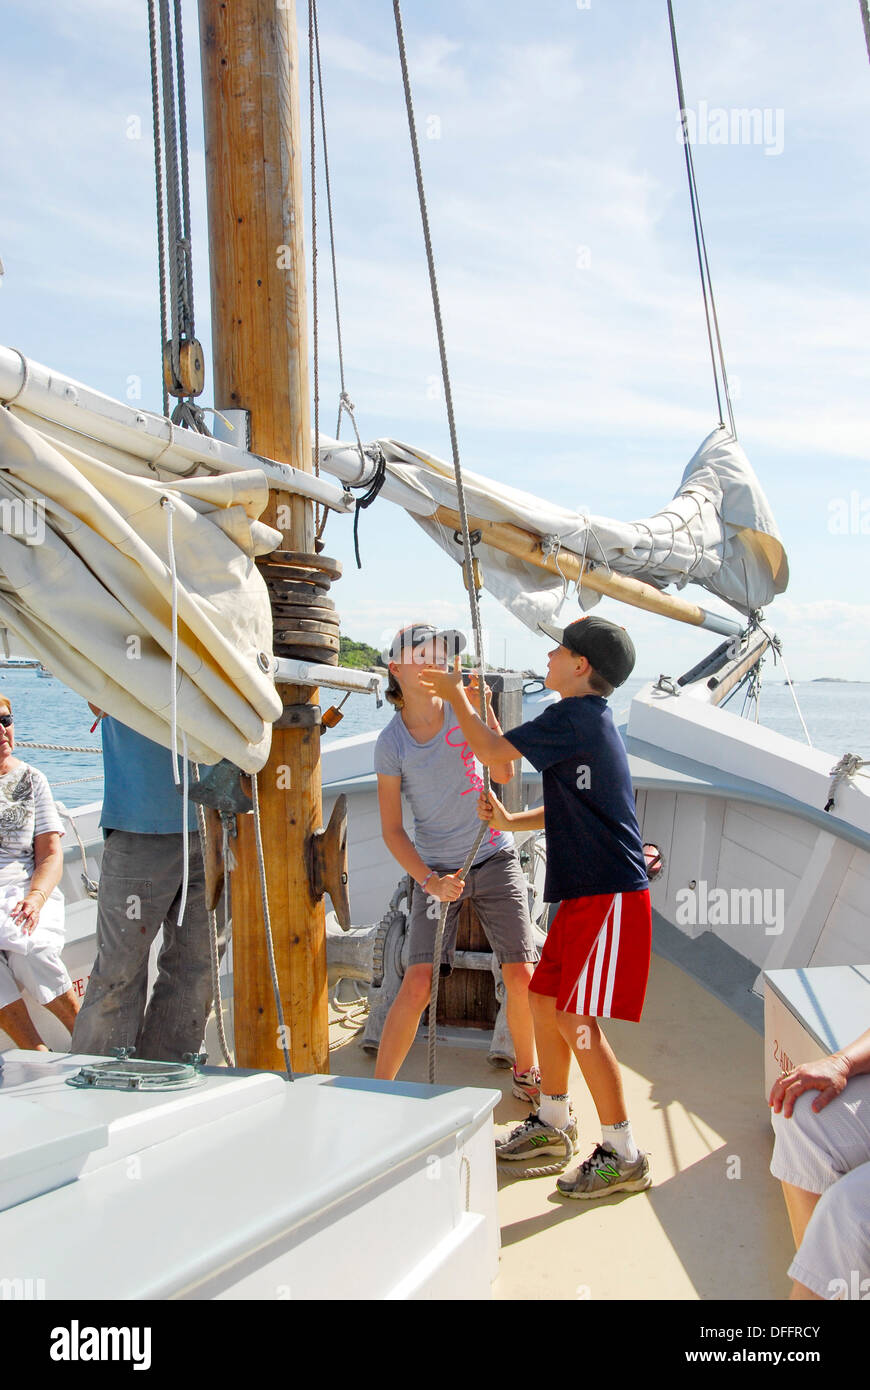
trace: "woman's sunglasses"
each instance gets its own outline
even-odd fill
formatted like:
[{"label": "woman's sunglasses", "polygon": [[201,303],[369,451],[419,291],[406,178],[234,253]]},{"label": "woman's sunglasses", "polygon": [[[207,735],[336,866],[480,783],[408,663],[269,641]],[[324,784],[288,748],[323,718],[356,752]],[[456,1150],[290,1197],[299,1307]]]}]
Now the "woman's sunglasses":
[{"label": "woman's sunglasses", "polygon": [[5,728],[8,728],[14,723],[12,714],[2,714],[0,717],[0,725]]}]

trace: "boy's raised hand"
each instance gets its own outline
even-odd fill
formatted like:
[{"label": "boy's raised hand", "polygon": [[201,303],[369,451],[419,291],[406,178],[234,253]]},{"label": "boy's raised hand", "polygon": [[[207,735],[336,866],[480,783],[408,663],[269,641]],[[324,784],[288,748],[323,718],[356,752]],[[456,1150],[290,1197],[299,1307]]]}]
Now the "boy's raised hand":
[{"label": "boy's raised hand", "polygon": [[443,699],[451,700],[457,689],[462,687],[462,679],[460,658],[458,654],[454,657],[454,665],[452,671],[432,665],[424,665],[420,672],[419,683],[422,688]]}]

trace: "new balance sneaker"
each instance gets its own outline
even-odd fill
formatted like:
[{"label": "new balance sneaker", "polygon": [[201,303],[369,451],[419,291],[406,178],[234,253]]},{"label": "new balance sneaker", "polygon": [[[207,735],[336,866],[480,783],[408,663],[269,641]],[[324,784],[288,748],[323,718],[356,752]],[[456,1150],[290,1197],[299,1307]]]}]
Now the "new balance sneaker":
[{"label": "new balance sneaker", "polygon": [[649,1156],[641,1151],[637,1160],[630,1162],[624,1160],[609,1146],[598,1144],[588,1160],[582,1163],[575,1172],[557,1180],[557,1188],[563,1196],[580,1199],[597,1199],[618,1191],[634,1192],[646,1189],[651,1185]]},{"label": "new balance sneaker", "polygon": [[533,1067],[525,1072],[519,1073],[512,1068],[512,1094],[519,1099],[528,1101],[532,1106],[537,1107],[540,1099],[540,1073],[538,1067]]},{"label": "new balance sneaker", "polygon": [[563,1132],[539,1119],[538,1113],[533,1113],[521,1124],[517,1126],[504,1138],[496,1141],[496,1155],[499,1160],[516,1161],[536,1156],[546,1149],[553,1147],[565,1150],[565,1135],[570,1142],[572,1153],[576,1150],[578,1133],[576,1117],[571,1113],[567,1127]]}]

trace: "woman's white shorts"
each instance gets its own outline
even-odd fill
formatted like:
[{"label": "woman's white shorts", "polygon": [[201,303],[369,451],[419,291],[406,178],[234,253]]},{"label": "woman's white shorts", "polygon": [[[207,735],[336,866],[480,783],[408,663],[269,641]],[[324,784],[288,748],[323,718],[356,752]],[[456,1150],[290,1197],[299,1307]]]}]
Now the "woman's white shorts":
[{"label": "woman's white shorts", "polygon": [[819,1091],[804,1092],[797,1100],[791,1119],[771,1114],[776,1140],[770,1171],[777,1178],[803,1190],[822,1194],[809,1222],[800,1247],[788,1272],[790,1276],[824,1299],[856,1298],[870,1300],[870,1074],[852,1078],[843,1092],[817,1114],[811,1106]]},{"label": "woman's white shorts", "polygon": [[34,932],[27,936],[9,917],[10,910],[27,892],[27,883],[7,884],[0,885],[0,1009],[20,999],[22,988],[27,990],[40,1004],[47,1004],[71,988],[71,980],[61,958],[64,941],[64,906],[62,894],[55,888],[44,905]]}]

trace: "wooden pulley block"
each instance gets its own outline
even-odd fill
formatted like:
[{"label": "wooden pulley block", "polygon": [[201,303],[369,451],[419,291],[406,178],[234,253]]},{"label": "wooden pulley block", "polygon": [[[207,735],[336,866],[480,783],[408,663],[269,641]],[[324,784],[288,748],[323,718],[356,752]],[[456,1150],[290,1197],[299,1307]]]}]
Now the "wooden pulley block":
[{"label": "wooden pulley block", "polygon": [[[333,621],[314,619],[307,617],[311,610],[305,610],[306,617],[297,617],[290,620],[282,619],[282,621],[290,621],[290,626],[304,633],[322,634],[338,640],[339,619],[337,615],[330,615]],[[285,640],[293,640],[289,638]]]},{"label": "wooden pulley block", "polygon": [[205,384],[205,360],[202,346],[195,338],[181,342],[179,352],[179,378],[176,379],[172,363],[172,344],[168,341],[164,344],[163,357],[163,368],[164,380],[168,393],[177,398],[182,398],[201,394]]},{"label": "wooden pulley block", "polygon": [[302,630],[297,627],[285,628],[276,622],[274,632],[275,639],[286,644],[294,645],[298,643],[303,645],[322,648],[328,651],[338,651],[341,643],[336,629],[332,628],[324,632]]},{"label": "wooden pulley block", "polygon": [[[319,590],[309,590],[303,593],[285,593],[283,586],[277,585],[273,586],[272,582],[267,580],[267,588],[272,598],[273,612],[280,608],[292,611],[297,609],[301,614],[309,607],[313,607],[317,613],[324,612],[335,612],[335,603]],[[299,589],[304,586],[294,586]]]},{"label": "wooden pulley block", "polygon": [[312,895],[319,900],[325,892],[329,894],[340,926],[347,931],[351,925],[348,885],[347,840],[347,797],[342,793],[336,800],[326,829],[317,831],[309,837],[307,844],[307,866]]},{"label": "wooden pulley block", "polygon": [[342,566],[340,561],[320,554],[303,552],[275,551],[270,553],[270,561],[284,564],[297,568],[308,569],[322,572],[329,576],[330,580],[338,580],[342,574]]},{"label": "wooden pulley block", "polygon": [[339,662],[339,652],[320,647],[296,644],[291,645],[283,642],[276,636],[273,648],[275,657],[281,657],[329,666],[337,666]]},{"label": "wooden pulley block", "polygon": [[[478,560],[475,556],[472,560],[472,571],[475,590],[479,592],[483,586],[482,571]],[[462,569],[463,581],[466,591],[469,591],[469,583],[467,569],[463,562]]]},{"label": "wooden pulley block", "polygon": [[290,625],[306,627],[309,622],[328,625],[324,630],[334,631],[338,629],[340,622],[339,615],[334,611],[320,606],[314,605],[307,607],[284,603],[277,603],[272,605],[272,613],[274,618],[286,622]]},{"label": "wooden pulley block", "polygon": [[312,587],[316,589],[328,590],[331,583],[330,579],[326,575],[314,570],[304,570],[294,567],[265,561],[257,564],[261,574],[269,580],[278,580],[285,584],[294,586],[301,591],[311,591]]}]

